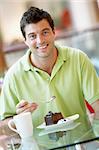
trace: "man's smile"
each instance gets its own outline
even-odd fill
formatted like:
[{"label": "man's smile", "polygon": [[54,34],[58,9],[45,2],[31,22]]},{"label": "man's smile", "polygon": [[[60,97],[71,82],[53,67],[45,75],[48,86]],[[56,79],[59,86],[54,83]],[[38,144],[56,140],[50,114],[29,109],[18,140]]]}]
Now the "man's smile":
[{"label": "man's smile", "polygon": [[41,51],[45,51],[48,46],[48,44],[44,44],[46,45],[38,46],[36,48]]}]

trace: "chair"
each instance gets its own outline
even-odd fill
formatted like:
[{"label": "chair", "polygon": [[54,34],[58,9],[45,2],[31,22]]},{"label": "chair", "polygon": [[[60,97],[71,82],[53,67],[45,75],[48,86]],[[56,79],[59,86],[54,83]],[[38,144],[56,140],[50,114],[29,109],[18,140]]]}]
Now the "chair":
[{"label": "chair", "polygon": [[90,113],[94,113],[95,112],[91,105],[85,100],[86,105],[88,110],[89,110]]}]

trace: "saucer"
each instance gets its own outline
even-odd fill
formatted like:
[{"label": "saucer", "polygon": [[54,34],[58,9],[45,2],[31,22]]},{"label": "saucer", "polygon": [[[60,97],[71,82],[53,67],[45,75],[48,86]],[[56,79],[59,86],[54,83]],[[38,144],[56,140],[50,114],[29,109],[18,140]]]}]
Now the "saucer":
[{"label": "saucer", "polygon": [[39,133],[39,136],[47,134],[56,132],[63,131],[71,130],[78,126],[80,123],[76,123],[73,121],[79,118],[79,114],[75,114],[75,115],[70,116],[63,119],[61,119],[56,123],[58,124],[54,124],[46,126],[45,122],[38,126],[37,128],[39,129],[43,129],[44,130]]},{"label": "saucer", "polygon": [[61,119],[56,123],[58,124],[54,124],[46,126],[45,122],[44,122],[36,128],[43,129],[49,129],[54,128],[52,129],[56,128],[60,128],[63,127],[67,125],[71,125],[69,124],[73,123],[73,121],[79,118],[79,114],[75,114],[75,115],[70,116],[63,119]]},{"label": "saucer", "polygon": [[54,128],[50,128],[42,129],[44,130],[39,133],[39,136],[41,136],[52,133],[63,131],[67,131],[72,130],[79,126],[81,124],[79,121],[78,123],[72,122],[72,123],[68,125],[64,124],[66,125],[62,124],[61,126],[57,126],[57,124]]}]

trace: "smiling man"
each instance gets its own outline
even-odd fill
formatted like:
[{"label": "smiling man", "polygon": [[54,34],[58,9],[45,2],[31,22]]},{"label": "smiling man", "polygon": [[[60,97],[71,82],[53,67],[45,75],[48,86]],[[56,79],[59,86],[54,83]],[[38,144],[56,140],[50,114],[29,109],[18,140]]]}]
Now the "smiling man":
[{"label": "smiling man", "polygon": [[[90,127],[89,120],[87,115],[86,110],[84,99],[85,99],[93,106],[95,113],[95,119],[99,120],[99,81],[94,68],[92,64],[86,54],[81,51],[74,48],[67,47],[58,45],[55,44],[55,36],[54,23],[49,13],[39,8],[31,7],[24,13],[21,19],[20,23],[20,27],[26,44],[28,45],[29,49],[25,55],[19,60],[10,68],[5,77],[4,83],[1,94],[0,105],[0,111],[1,119],[4,119],[20,113],[28,111],[32,112],[33,118],[34,128],[40,124],[44,121],[44,116],[49,112],[47,111],[61,112],[64,117],[72,115],[77,113],[81,116],[77,121],[81,121],[84,126],[83,128],[79,129],[80,133],[78,133],[81,138],[81,134],[85,134]],[[42,103],[42,100],[48,100],[53,96],[57,97],[53,102],[49,103]],[[76,132],[74,137],[78,136]]]},{"label": "smiling man", "polygon": [[31,64],[32,62],[33,66],[37,66],[38,68],[48,72],[50,75],[52,71],[52,69],[56,61],[57,57],[57,50],[55,46],[54,47],[55,33],[54,28],[53,31],[49,24],[47,20],[45,19],[43,19],[41,20],[35,24],[32,23],[27,25],[24,29],[24,30],[26,34],[25,37],[26,35],[26,40],[25,42],[31,50],[32,52],[32,54],[30,56]]}]

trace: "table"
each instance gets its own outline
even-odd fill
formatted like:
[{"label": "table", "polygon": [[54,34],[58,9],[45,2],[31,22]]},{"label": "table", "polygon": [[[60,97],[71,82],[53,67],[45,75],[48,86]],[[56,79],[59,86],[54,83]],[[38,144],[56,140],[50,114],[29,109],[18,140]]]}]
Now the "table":
[{"label": "table", "polygon": [[[41,132],[44,130],[36,128],[34,129],[34,133],[33,137],[30,137],[26,139],[20,139],[20,138],[17,134],[13,132],[10,135],[10,131],[6,126],[5,129],[5,133],[9,131],[9,136],[5,136],[5,134],[0,141],[0,150],[99,150],[99,125],[98,123],[93,126],[90,127],[90,130],[88,130],[86,129],[87,127],[80,122],[79,124],[75,122],[74,125],[75,125],[73,129],[72,127],[72,130],[55,132],[53,130],[53,133],[47,134],[47,131],[45,135],[44,133],[46,132]],[[85,128],[86,132],[82,132],[85,131],[81,129],[83,129],[83,125]]]}]

